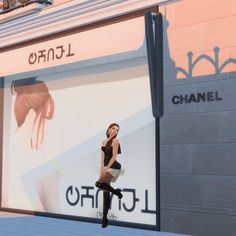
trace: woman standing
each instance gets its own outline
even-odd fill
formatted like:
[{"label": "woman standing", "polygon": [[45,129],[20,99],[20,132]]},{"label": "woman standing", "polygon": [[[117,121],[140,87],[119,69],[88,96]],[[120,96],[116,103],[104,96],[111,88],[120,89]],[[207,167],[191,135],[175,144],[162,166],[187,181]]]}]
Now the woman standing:
[{"label": "woman standing", "polygon": [[120,200],[123,196],[121,192],[121,189],[114,189],[110,184],[111,182],[115,182],[119,176],[121,171],[121,167],[120,163],[116,161],[117,154],[121,154],[121,150],[120,145],[118,139],[116,139],[116,137],[119,131],[119,125],[115,123],[112,123],[108,128],[106,132],[107,139],[103,141],[101,149],[101,172],[99,180],[95,183],[96,187],[97,187],[103,190],[103,212],[102,227],[105,228],[108,224],[107,214],[110,207],[111,200],[110,196],[110,192],[116,195]]}]

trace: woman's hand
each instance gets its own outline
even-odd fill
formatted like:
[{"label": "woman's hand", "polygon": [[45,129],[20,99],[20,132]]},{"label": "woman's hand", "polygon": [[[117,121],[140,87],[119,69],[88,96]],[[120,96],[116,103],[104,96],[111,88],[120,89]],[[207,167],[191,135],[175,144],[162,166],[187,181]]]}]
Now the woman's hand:
[{"label": "woman's hand", "polygon": [[102,176],[106,174],[105,173],[107,169],[106,167],[101,167],[101,174]]},{"label": "woman's hand", "polygon": [[103,176],[104,175],[106,171],[105,167],[101,167],[101,176]]}]

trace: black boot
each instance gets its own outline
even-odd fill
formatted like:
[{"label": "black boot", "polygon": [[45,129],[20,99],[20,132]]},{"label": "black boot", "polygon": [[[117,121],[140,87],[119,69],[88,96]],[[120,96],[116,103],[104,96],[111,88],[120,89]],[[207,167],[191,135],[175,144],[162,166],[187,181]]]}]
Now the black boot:
[{"label": "black boot", "polygon": [[117,195],[120,200],[123,196],[123,194],[121,192],[122,190],[118,188],[117,190],[116,188],[117,194],[115,195]]},{"label": "black boot", "polygon": [[103,212],[102,225],[100,225],[104,228],[107,227],[108,223],[107,215],[110,207],[110,201],[111,203],[110,197],[110,193],[107,191],[103,191]]},{"label": "black boot", "polygon": [[116,197],[117,195],[120,200],[123,196],[121,193],[121,189],[115,189],[108,184],[106,183],[101,183],[97,182],[96,181],[95,186],[99,188],[110,192],[116,195]]}]

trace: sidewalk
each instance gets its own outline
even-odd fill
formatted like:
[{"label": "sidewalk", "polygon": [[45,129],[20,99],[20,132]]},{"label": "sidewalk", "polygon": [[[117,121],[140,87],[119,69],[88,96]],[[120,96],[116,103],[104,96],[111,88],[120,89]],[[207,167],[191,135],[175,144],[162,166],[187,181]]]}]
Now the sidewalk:
[{"label": "sidewalk", "polygon": [[44,217],[23,215],[14,213],[0,212],[0,235],[3,236],[74,236],[78,235],[83,236],[102,236],[106,235],[113,236],[155,236],[176,236],[181,234],[175,234],[163,232],[159,232],[129,228],[125,227],[109,226],[107,228],[103,229],[97,224],[66,220]]}]

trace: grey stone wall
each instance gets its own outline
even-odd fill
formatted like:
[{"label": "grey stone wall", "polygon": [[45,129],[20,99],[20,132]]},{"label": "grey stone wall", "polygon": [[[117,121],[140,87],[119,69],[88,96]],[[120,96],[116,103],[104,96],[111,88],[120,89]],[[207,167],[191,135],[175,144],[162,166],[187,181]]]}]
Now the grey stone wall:
[{"label": "grey stone wall", "polygon": [[[230,73],[219,78],[215,78],[211,75],[177,81],[166,80],[165,84],[164,107],[165,111],[164,116],[161,120],[161,230],[195,235],[236,236],[236,77],[232,77]],[[174,95],[179,95],[203,93],[210,91],[217,91],[222,100],[217,101],[193,102],[186,104],[173,104],[172,99]]]}]

